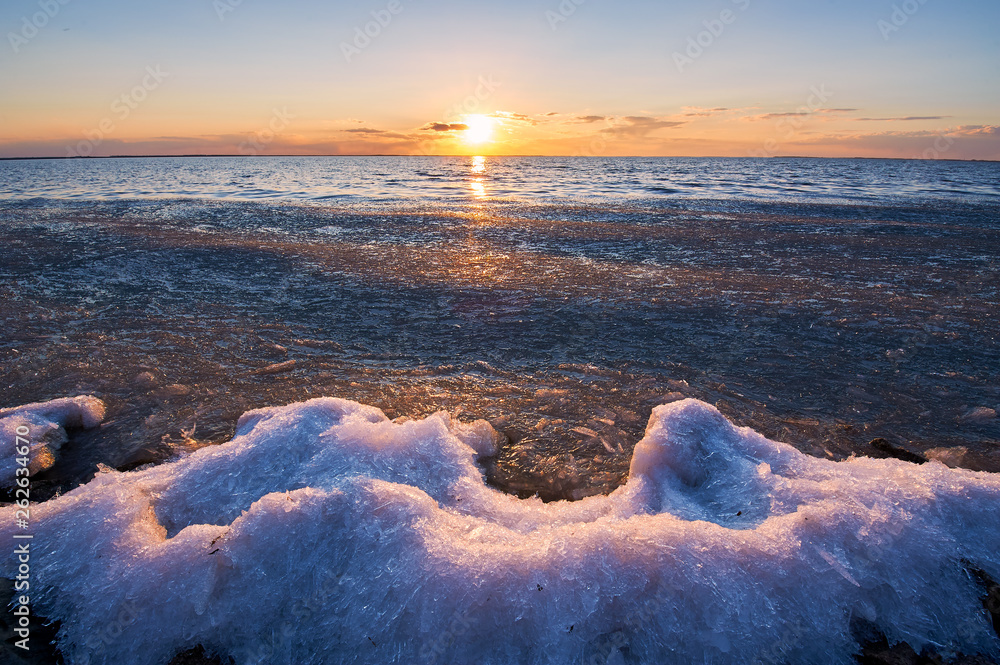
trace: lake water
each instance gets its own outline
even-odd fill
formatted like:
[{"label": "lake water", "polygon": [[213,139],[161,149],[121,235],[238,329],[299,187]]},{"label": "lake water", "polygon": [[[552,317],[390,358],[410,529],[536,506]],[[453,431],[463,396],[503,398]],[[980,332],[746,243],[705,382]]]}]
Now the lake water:
[{"label": "lake water", "polygon": [[[652,406],[684,395],[716,403],[728,417],[815,455],[838,458],[862,451],[877,436],[912,450],[965,447],[964,465],[996,470],[1000,424],[974,410],[1000,408],[999,278],[1000,163],[785,159],[274,157],[7,161],[0,168],[0,220],[4,231],[2,397],[6,405],[89,391],[108,401],[112,416],[86,454],[64,463],[58,486],[92,476],[97,460],[114,466],[161,458],[193,428],[198,443],[226,440],[242,410],[323,394],[357,399],[397,416],[417,417],[439,409],[489,419],[512,439],[491,468],[491,480],[510,491],[560,499],[608,491],[622,481]],[[558,471],[570,456],[583,471],[566,480]]]},{"label": "lake water", "polygon": [[[860,643],[905,640],[915,649],[995,655],[1000,534],[995,518],[1000,486],[1000,467],[1000,163],[808,159],[264,157],[0,161],[0,408],[75,395],[95,395],[108,406],[103,426],[72,434],[49,469],[31,477],[32,613],[62,622],[58,645],[68,662],[161,664],[194,647],[244,663],[545,663],[754,662],[851,663]],[[892,448],[957,467],[874,459]],[[14,532],[13,505],[0,506],[0,536]],[[16,412],[4,411],[0,432],[17,431]],[[14,557],[2,558],[0,574],[14,578]]]}]

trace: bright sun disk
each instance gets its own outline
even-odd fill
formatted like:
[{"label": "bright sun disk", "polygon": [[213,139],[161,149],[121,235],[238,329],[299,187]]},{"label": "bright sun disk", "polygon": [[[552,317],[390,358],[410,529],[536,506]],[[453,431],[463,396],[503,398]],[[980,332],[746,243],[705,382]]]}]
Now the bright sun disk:
[{"label": "bright sun disk", "polygon": [[464,117],[464,123],[469,128],[464,131],[463,141],[469,144],[480,144],[491,141],[495,124],[493,118],[485,115],[477,114]]}]

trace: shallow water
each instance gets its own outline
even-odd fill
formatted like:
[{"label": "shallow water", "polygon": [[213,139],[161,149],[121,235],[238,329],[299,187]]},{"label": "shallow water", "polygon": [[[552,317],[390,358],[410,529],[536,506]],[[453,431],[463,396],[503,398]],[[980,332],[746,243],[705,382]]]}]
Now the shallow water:
[{"label": "shallow water", "polygon": [[[851,662],[859,644],[883,638],[940,654],[997,652],[996,625],[996,476],[888,460],[823,461],[882,454],[890,446],[975,470],[1000,471],[1000,165],[856,160],[331,158],[0,161],[0,408],[79,394],[95,394],[108,405],[103,426],[73,433],[31,483],[36,539],[34,613],[61,621],[59,649],[82,662],[160,662],[197,647],[241,662],[665,662]],[[329,400],[258,412],[236,425],[243,412],[322,396],[346,398],[384,410]],[[729,418],[809,455],[734,429],[706,403]],[[485,481],[513,495],[571,502],[519,501],[483,486]],[[467,424],[483,417],[504,435],[494,451],[492,429]],[[254,613],[245,613],[247,588],[254,589]]]},{"label": "shallow water", "polygon": [[[814,455],[838,459],[872,451],[867,442],[879,436],[915,452],[951,447],[962,466],[1000,470],[1000,423],[988,410],[1000,408],[997,165],[846,160],[636,160],[401,158],[263,158],[4,162],[0,219],[6,250],[1,260],[2,406],[90,392],[109,402],[109,422],[70,447],[59,467],[45,477],[51,491],[64,490],[93,475],[98,462],[126,468],[230,437],[240,412],[325,394],[379,406],[392,417],[419,417],[444,408],[462,419],[487,418],[511,439],[490,466],[491,482],[521,495],[576,499],[620,485],[653,406],[689,395],[714,403],[730,418]],[[676,180],[675,191],[650,195],[651,181]],[[324,199],[337,188],[349,191],[344,199]],[[470,188],[479,178],[487,195]]]}]

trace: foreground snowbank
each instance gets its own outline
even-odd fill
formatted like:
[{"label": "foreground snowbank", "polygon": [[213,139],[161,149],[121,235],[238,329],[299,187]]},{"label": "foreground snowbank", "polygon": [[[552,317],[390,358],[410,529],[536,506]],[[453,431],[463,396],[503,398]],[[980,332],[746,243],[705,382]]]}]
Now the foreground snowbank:
[{"label": "foreground snowbank", "polygon": [[[611,494],[571,503],[516,499],[485,486],[475,458],[493,452],[497,437],[487,423],[459,424],[444,414],[397,424],[372,407],[326,398],[244,414],[232,441],[146,471],[100,473],[91,483],[32,509],[32,600],[34,613],[62,621],[59,646],[69,663],[159,664],[198,644],[242,663],[747,663],[752,662],[849,663],[857,646],[851,635],[851,619],[871,621],[893,640],[906,640],[918,650],[928,643],[966,652],[1000,653],[971,566],[1000,579],[1000,477],[932,464],[918,466],[895,460],[856,459],[838,463],[808,457],[747,429],[734,428],[715,408],[691,399],[656,408],[635,453],[628,483]],[[11,543],[12,508],[0,509],[0,530]],[[12,578],[15,564],[4,557],[2,573]]]},{"label": "foreground snowbank", "polygon": [[101,400],[90,396],[78,396],[71,398],[63,398],[0,410],[0,488],[10,488],[14,486],[18,457],[25,457],[16,454],[18,434],[27,432],[23,439],[29,441],[30,451],[29,476],[51,468],[55,463],[59,448],[67,441],[66,428],[94,428],[104,419],[105,407]]}]

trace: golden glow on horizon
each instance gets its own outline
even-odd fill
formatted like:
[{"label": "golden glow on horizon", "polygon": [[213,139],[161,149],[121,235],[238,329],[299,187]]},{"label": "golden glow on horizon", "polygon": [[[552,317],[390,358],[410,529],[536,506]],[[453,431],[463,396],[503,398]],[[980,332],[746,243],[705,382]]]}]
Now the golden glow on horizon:
[{"label": "golden glow on horizon", "polygon": [[463,132],[462,140],[466,143],[472,145],[479,145],[491,141],[495,124],[495,120],[488,116],[480,114],[465,116],[464,122],[469,128]]},{"label": "golden glow on horizon", "polygon": [[423,114],[402,120],[377,117],[363,120],[300,114],[286,127],[283,115],[264,122],[247,110],[218,107],[215,115],[189,117],[180,113],[181,105],[156,106],[151,92],[149,105],[125,119],[113,112],[101,119],[101,104],[59,115],[28,104],[13,108],[0,134],[0,157],[64,157],[70,154],[99,156],[120,155],[246,154],[250,148],[260,154],[334,155],[339,154],[433,154],[489,157],[498,155],[683,156],[773,156],[921,158],[937,156],[959,159],[1000,159],[1000,133],[995,125],[981,123],[964,125],[958,120],[922,120],[901,115],[894,109],[871,113],[834,108],[795,118],[795,131],[791,133],[782,107],[711,108],[687,107],[659,115],[628,116],[590,115],[591,110],[525,114],[503,109],[479,114]]}]

